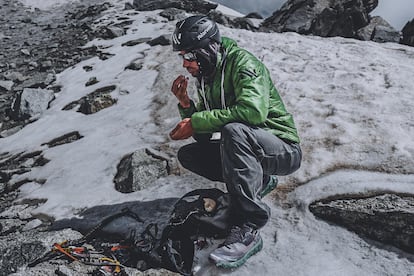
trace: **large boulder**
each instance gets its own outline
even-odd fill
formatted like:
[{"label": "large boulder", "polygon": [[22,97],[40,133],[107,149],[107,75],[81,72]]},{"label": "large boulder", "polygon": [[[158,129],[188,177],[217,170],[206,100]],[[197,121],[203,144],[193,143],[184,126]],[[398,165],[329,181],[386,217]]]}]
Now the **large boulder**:
[{"label": "large boulder", "polygon": [[403,27],[402,32],[402,38],[400,42],[402,44],[408,45],[410,46],[414,46],[414,19],[410,21]]},{"label": "large boulder", "polygon": [[369,196],[360,198],[356,197],[349,197],[342,199],[324,200],[313,203],[309,207],[312,213],[319,217],[347,228],[367,238],[385,243],[394,246],[410,253],[414,253],[414,195],[384,194],[383,195]]},{"label": "large boulder", "polygon": [[369,14],[378,4],[378,0],[310,0],[289,0],[277,11],[263,22],[260,29],[263,31],[287,32],[291,31],[303,34],[311,34],[326,37],[339,36],[352,38],[356,36],[357,30],[369,24]]},{"label": "large boulder", "polygon": [[114,180],[116,190],[124,193],[128,193],[141,190],[152,186],[156,182],[158,178],[164,177],[170,174],[179,174],[179,170],[177,161],[170,158],[164,154],[153,149],[141,149],[123,157],[117,167],[117,173]]},{"label": "large boulder", "polygon": [[368,25],[358,30],[357,35],[358,39],[365,40],[371,40],[377,42],[393,42],[398,43],[400,40],[400,33],[394,28],[385,20],[379,16],[373,17]]},{"label": "large boulder", "polygon": [[49,103],[54,99],[54,91],[52,90],[37,88],[25,88],[21,94],[17,98],[12,109],[16,110],[19,118],[24,118],[31,117],[36,118],[40,116],[49,107]]}]

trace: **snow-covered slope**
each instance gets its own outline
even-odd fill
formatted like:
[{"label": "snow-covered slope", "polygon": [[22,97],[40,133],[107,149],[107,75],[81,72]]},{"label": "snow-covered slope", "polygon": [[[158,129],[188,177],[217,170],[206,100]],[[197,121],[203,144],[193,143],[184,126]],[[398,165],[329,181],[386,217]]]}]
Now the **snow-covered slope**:
[{"label": "snow-covered slope", "polygon": [[[412,108],[414,101],[414,48],[396,44],[379,44],[339,38],[304,37],[294,33],[271,34],[232,29],[221,26],[222,34],[233,38],[241,45],[258,56],[268,67],[289,111],[293,114],[301,136],[304,159],[302,168],[291,176],[280,179],[282,188],[300,186],[287,196],[292,208],[284,209],[271,197],[264,199],[272,208],[272,220],[263,228],[264,249],[233,274],[238,275],[351,275],[414,275],[413,264],[401,254],[380,248],[343,229],[315,219],[306,206],[313,200],[336,194],[383,189],[412,193],[414,185],[414,115]],[[155,37],[172,32],[175,24],[158,15],[159,11],[134,13],[122,10],[122,1],[117,1],[115,6],[107,11],[99,24],[104,25],[122,14],[135,20],[126,35],[112,40],[94,40],[86,46],[94,45],[113,56],[106,60],[95,58],[83,62],[59,74],[57,82],[63,87],[57,98],[39,120],[28,125],[16,134],[0,140],[0,150],[14,153],[42,150],[50,162],[12,180],[17,182],[23,179],[47,179],[44,184],[28,183],[21,186],[21,198],[43,198],[48,200],[35,211],[59,218],[72,216],[85,207],[136,200],[148,200],[163,197],[179,196],[192,189],[211,186],[225,187],[219,183],[213,183],[189,173],[181,177],[171,176],[161,179],[145,191],[123,194],[115,191],[113,181],[117,164],[123,156],[137,149],[149,146],[167,145],[174,149],[190,141],[171,142],[167,134],[179,120],[176,102],[170,91],[171,83],[178,74],[186,74],[181,67],[181,62],[168,46],[150,46],[144,43],[130,47],[121,46],[124,42],[143,37]],[[117,85],[112,96],[118,99],[117,104],[92,115],[85,115],[74,110],[62,111],[65,105],[105,85]],[[75,129],[85,137],[73,143],[51,148],[40,145]],[[133,59],[141,59],[144,65],[140,71],[123,70]],[[206,265],[198,273],[208,275],[227,273]],[[84,87],[90,77],[96,77],[100,82],[94,86]],[[92,66],[94,70],[87,72],[82,68],[86,65]]]}]

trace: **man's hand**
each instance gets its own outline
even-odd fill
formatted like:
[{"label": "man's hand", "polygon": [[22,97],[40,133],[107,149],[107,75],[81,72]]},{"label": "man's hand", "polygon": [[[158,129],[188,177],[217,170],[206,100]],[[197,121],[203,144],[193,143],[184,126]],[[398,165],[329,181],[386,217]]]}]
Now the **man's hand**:
[{"label": "man's hand", "polygon": [[177,126],[170,132],[169,136],[170,134],[171,139],[176,140],[181,140],[186,139],[192,136],[194,132],[191,124],[191,120],[190,118],[186,118],[177,124]]},{"label": "man's hand", "polygon": [[179,101],[180,105],[184,108],[186,108],[190,107],[190,99],[187,93],[188,78],[182,75],[179,75],[174,81],[171,89],[172,93],[176,96]]}]

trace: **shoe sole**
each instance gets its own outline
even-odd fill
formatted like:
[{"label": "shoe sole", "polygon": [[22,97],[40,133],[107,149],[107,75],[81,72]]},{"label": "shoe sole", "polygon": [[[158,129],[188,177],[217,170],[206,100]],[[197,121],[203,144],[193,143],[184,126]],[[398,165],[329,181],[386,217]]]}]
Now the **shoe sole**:
[{"label": "shoe sole", "polygon": [[261,237],[259,241],[249,252],[248,252],[240,259],[236,261],[232,262],[217,262],[216,265],[218,267],[228,269],[237,268],[244,264],[247,260],[249,258],[261,250],[263,246],[263,241]]}]

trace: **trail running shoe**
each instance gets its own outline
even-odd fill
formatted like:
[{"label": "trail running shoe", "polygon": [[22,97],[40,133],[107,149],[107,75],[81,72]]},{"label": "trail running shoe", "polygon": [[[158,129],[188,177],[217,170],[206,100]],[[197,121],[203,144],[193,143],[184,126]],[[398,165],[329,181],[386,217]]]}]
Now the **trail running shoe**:
[{"label": "trail running shoe", "polygon": [[272,175],[271,175],[269,180],[267,184],[262,187],[262,191],[260,193],[260,197],[262,198],[264,197],[274,189],[275,189],[278,183],[278,178],[276,176]]},{"label": "trail running shoe", "polygon": [[247,260],[250,257],[261,250],[263,246],[263,242],[259,232],[246,225],[242,227],[234,226],[231,230],[230,234],[222,245],[211,253],[210,253],[209,257],[212,262],[216,264],[217,267],[230,268],[236,268],[244,264]]}]

